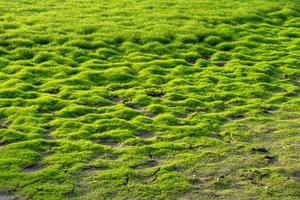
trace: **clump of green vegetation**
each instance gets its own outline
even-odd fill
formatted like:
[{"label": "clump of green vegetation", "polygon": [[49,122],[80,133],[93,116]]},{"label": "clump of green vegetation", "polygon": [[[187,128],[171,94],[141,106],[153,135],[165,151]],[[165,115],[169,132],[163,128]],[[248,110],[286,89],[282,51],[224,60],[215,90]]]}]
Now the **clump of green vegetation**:
[{"label": "clump of green vegetation", "polygon": [[23,60],[28,60],[32,59],[35,55],[35,51],[31,49],[25,48],[19,48],[14,51],[14,52],[16,55],[16,59]]},{"label": "clump of green vegetation", "polygon": [[204,39],[204,42],[208,43],[210,45],[214,46],[222,42],[222,39],[220,37],[216,36],[208,36],[208,37]]},{"label": "clump of green vegetation", "polygon": [[258,0],[251,1],[233,0],[206,1],[202,0],[180,1],[120,1],[114,0],[101,2],[68,0],[63,1],[1,0],[0,7],[0,199],[192,199],[293,199],[299,199],[299,156],[298,149],[300,128],[300,68],[299,55],[300,11],[299,2],[295,0],[280,0],[276,1]]}]

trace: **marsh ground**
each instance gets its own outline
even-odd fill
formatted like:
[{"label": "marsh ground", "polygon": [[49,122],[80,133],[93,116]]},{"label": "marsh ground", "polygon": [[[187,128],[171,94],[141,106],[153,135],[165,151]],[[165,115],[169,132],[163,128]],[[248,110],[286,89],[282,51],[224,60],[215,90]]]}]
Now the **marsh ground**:
[{"label": "marsh ground", "polygon": [[69,0],[0,0],[0,199],[232,199],[299,199],[300,166],[299,162],[300,100],[300,1],[271,1],[259,0],[247,1],[219,0],[215,1],[193,0],[188,1],[126,0],[121,1]]}]

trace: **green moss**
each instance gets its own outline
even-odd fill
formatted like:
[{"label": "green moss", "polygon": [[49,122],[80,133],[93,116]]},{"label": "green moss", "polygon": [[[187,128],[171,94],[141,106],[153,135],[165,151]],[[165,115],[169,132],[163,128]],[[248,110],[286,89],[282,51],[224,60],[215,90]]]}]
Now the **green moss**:
[{"label": "green moss", "polygon": [[12,199],[127,199],[246,199],[250,197],[257,199],[297,199],[299,168],[297,151],[299,127],[299,29],[300,9],[296,1],[276,1],[256,0],[252,1],[230,0],[206,1],[202,0],[180,1],[120,1],[114,0],[102,2],[88,1],[31,1],[1,0],[0,7],[0,197]]},{"label": "green moss", "polygon": [[175,125],[179,123],[179,121],[176,116],[175,116],[171,114],[161,114],[159,115],[155,118],[155,122],[159,124],[171,125]]},{"label": "green moss", "polygon": [[91,34],[96,32],[97,30],[98,29],[94,26],[91,25],[87,26],[82,27],[82,28],[79,33],[87,35],[87,34]]},{"label": "green moss", "polygon": [[61,100],[56,98],[44,96],[45,97],[41,97],[35,100],[34,104],[38,105],[38,111],[43,113],[46,112],[53,112],[62,108],[63,108],[64,104]]},{"label": "green moss", "polygon": [[211,49],[207,47],[203,46],[198,46],[195,48],[198,53],[203,57],[201,58],[209,58],[212,54],[216,52],[214,49]]},{"label": "green moss", "polygon": [[114,50],[107,48],[101,48],[99,49],[98,49],[96,53],[97,53],[100,57],[101,58],[105,60],[106,60],[110,57],[118,54],[118,52]]},{"label": "green moss", "polygon": [[4,55],[8,54],[8,51],[2,47],[0,47],[0,54],[1,56]]},{"label": "green moss", "polygon": [[200,58],[199,54],[195,52],[190,52],[185,54],[184,53],[183,57],[186,61],[191,63],[195,63],[197,60],[198,59]]},{"label": "green moss", "polygon": [[264,20],[264,18],[260,16],[255,14],[250,14],[252,15],[245,15],[244,17],[244,15],[236,17],[235,19],[240,23],[251,22],[257,22],[255,23],[263,22]]},{"label": "green moss", "polygon": [[229,42],[223,42],[219,44],[215,47],[218,49],[222,51],[228,51],[232,50],[237,46],[233,43]]},{"label": "green moss", "polygon": [[87,94],[85,94],[79,95],[81,94],[77,95],[77,103],[80,104],[90,106],[106,106],[111,104],[112,103],[108,100],[96,94],[91,95]]},{"label": "green moss", "polygon": [[179,41],[186,44],[187,43],[196,43],[198,41],[198,37],[194,35],[183,35],[177,39],[179,40]]},{"label": "green moss", "polygon": [[20,97],[24,96],[24,93],[22,91],[15,89],[4,89],[0,90],[0,97],[3,98],[13,98]]},{"label": "green moss", "polygon": [[212,54],[211,60],[214,61],[226,61],[230,60],[231,56],[230,54],[221,52],[219,52],[215,53],[213,56]]},{"label": "green moss", "polygon": [[23,48],[19,48],[15,50],[15,53],[17,57],[17,59],[32,59],[35,55],[35,51],[31,49]]},{"label": "green moss", "polygon": [[91,43],[90,41],[84,40],[73,40],[69,42],[68,41],[67,45],[80,48],[83,49],[93,49],[94,47]]},{"label": "green moss", "polygon": [[209,36],[205,38],[204,41],[205,42],[213,46],[214,46],[222,42],[222,39],[220,37],[216,36]]},{"label": "green moss", "polygon": [[16,29],[20,27],[20,24],[19,24],[15,22],[9,22],[11,23],[7,22],[5,23],[3,23],[2,26],[4,29]]},{"label": "green moss", "polygon": [[10,48],[25,47],[32,47],[34,44],[35,43],[30,40],[26,39],[16,38],[17,39],[12,39],[8,41],[8,43],[10,46]]},{"label": "green moss", "polygon": [[2,68],[6,67],[9,63],[10,62],[6,59],[2,58],[0,58],[0,68]]},{"label": "green moss", "polygon": [[135,103],[141,106],[146,106],[150,104],[151,104],[152,100],[153,102],[152,98],[147,95],[140,95],[136,96],[133,100],[133,103]]},{"label": "green moss", "polygon": [[52,40],[51,36],[35,36],[34,38],[33,36],[33,41],[37,44],[42,45],[46,45],[52,42],[53,38]]},{"label": "green moss", "polygon": [[148,111],[149,113],[158,114],[163,113],[166,109],[166,107],[158,104],[153,104],[149,106],[148,107]]},{"label": "green moss", "polygon": [[41,52],[39,53],[35,56],[34,61],[38,63],[41,63],[51,60],[53,56],[54,55],[48,52]]},{"label": "green moss", "polygon": [[169,54],[172,52],[169,49],[162,44],[158,42],[148,42],[147,44],[143,45],[143,48],[142,46],[141,51],[147,53],[151,53],[159,55]]},{"label": "green moss", "polygon": [[124,141],[124,140],[133,136],[131,132],[132,131],[124,130],[112,130],[110,131],[105,132],[98,134],[94,134],[92,137],[92,139],[102,139],[108,141],[106,140],[113,142],[119,142]]},{"label": "green moss", "polygon": [[135,110],[131,109],[121,109],[115,112],[114,113],[115,116],[121,119],[129,120],[141,114],[141,113]]},{"label": "green moss", "polygon": [[59,115],[57,116],[64,117],[76,117],[84,115],[88,113],[94,112],[96,111],[92,108],[85,106],[81,106],[77,105],[79,106],[70,106],[65,108],[61,110],[57,113]]},{"label": "green moss", "polygon": [[24,133],[14,130],[0,130],[1,143],[7,143],[14,142],[22,140],[26,138],[26,135]]}]

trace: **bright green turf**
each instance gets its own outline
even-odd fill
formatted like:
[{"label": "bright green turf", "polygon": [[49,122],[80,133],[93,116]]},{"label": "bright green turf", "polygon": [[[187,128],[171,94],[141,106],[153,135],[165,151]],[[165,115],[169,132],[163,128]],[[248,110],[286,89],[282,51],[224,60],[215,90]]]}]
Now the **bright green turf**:
[{"label": "bright green turf", "polygon": [[274,199],[297,199],[300,195],[300,158],[300,1],[278,0],[218,0],[214,1],[202,0],[138,0],[0,0],[0,199],[92,199]]}]

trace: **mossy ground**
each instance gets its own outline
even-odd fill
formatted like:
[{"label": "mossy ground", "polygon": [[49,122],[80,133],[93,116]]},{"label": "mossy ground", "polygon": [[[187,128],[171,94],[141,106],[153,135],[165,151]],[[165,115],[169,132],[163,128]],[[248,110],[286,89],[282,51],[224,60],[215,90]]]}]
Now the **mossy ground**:
[{"label": "mossy ground", "polygon": [[219,0],[215,1],[193,0],[166,1],[148,0],[141,1],[93,0],[1,0],[0,7],[0,199],[222,199],[299,199],[300,179],[299,148],[300,118],[300,1],[259,0],[247,1]]}]

